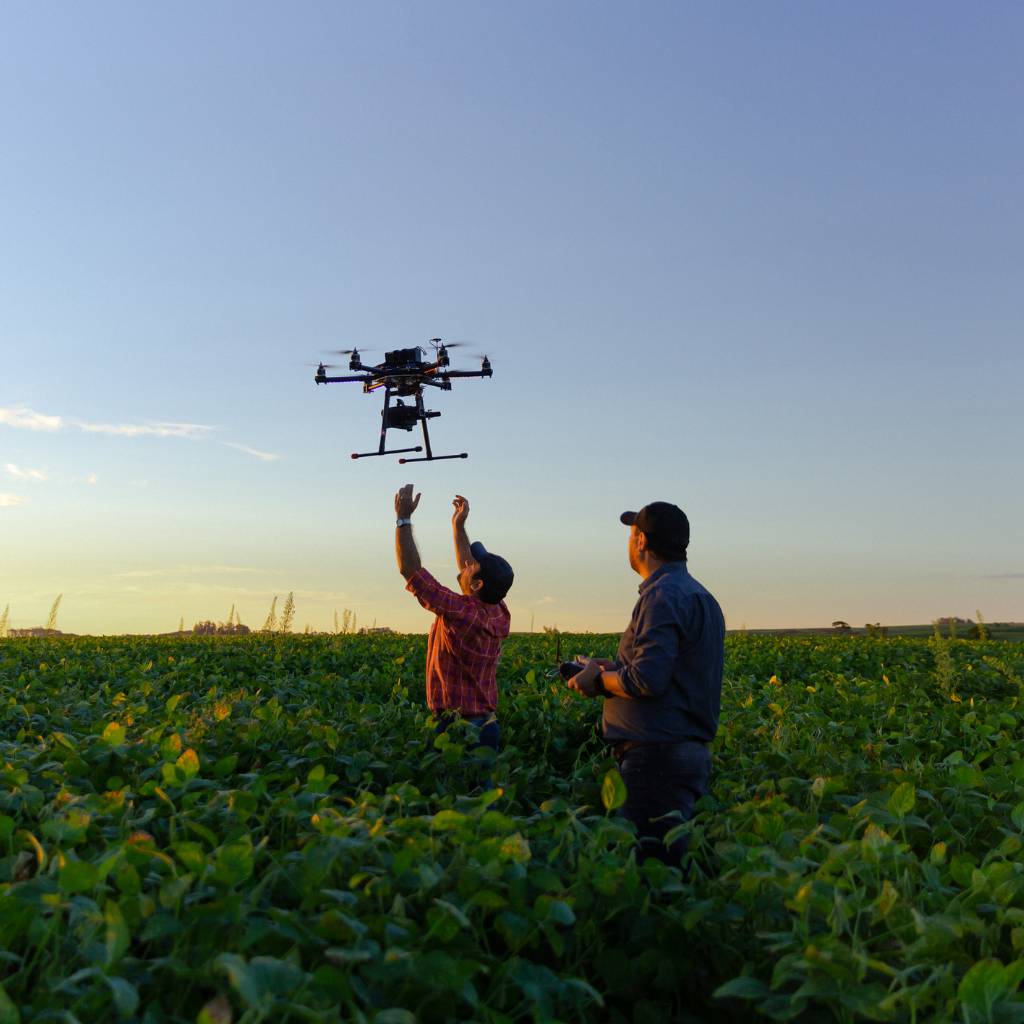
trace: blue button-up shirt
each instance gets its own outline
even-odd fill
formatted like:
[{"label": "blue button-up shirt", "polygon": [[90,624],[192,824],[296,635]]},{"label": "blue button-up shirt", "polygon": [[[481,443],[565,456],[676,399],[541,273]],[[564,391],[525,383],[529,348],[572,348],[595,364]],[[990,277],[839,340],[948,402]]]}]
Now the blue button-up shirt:
[{"label": "blue button-up shirt", "polygon": [[604,700],[603,733],[607,741],[675,742],[690,739],[709,743],[715,734],[719,720],[724,656],[724,616],[716,599],[688,573],[686,562],[667,562],[642,582],[630,624],[621,637],[617,658],[619,676],[631,698],[611,697]]}]

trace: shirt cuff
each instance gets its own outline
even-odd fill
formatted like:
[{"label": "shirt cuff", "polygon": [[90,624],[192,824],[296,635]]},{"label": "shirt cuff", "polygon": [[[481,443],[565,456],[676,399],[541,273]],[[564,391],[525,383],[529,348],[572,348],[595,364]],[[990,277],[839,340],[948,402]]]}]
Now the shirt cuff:
[{"label": "shirt cuff", "polygon": [[426,569],[422,567],[407,579],[406,589],[417,596],[422,590],[427,589],[434,583],[433,577]]}]

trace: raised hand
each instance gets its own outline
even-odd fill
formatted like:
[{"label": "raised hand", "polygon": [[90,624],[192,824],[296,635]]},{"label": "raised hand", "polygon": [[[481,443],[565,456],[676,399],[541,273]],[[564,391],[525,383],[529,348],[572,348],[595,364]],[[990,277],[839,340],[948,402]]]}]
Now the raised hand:
[{"label": "raised hand", "polygon": [[454,512],[452,520],[454,526],[463,526],[468,518],[469,510],[469,503],[467,499],[460,495],[456,495],[453,501]]},{"label": "raised hand", "polygon": [[417,494],[413,497],[413,484],[406,484],[396,493],[394,502],[395,508],[395,513],[397,518],[410,518],[417,507],[420,500],[421,494]]}]

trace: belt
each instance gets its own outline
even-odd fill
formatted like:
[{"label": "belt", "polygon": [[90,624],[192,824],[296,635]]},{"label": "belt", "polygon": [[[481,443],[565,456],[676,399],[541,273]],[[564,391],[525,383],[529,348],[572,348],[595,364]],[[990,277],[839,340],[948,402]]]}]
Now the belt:
[{"label": "belt", "polygon": [[691,737],[688,737],[677,741],[655,742],[636,740],[620,740],[612,743],[611,748],[613,755],[617,760],[621,760],[628,752],[638,748],[672,748],[689,744],[698,744],[706,749],[710,744],[706,741]]}]

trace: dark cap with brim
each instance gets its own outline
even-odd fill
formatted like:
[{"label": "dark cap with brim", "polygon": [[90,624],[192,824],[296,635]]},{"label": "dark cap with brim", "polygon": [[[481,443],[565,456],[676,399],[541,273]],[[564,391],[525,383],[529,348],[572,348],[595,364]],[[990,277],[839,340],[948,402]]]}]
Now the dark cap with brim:
[{"label": "dark cap with brim", "polygon": [[677,506],[669,502],[656,501],[644,506],[639,512],[628,511],[621,513],[620,520],[624,525],[635,526],[647,536],[649,545],[655,555],[668,560],[684,560],[689,541],[690,529],[687,515]]},{"label": "dark cap with brim", "polygon": [[503,558],[487,551],[483,544],[477,541],[470,544],[470,550],[474,558],[480,565],[478,576],[484,583],[481,599],[493,604],[502,601],[514,582],[514,573],[508,562]]}]

